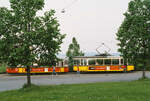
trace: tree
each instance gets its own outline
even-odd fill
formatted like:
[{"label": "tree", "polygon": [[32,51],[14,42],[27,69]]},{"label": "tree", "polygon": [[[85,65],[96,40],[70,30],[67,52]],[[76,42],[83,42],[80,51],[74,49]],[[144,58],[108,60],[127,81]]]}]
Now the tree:
[{"label": "tree", "polygon": [[124,13],[125,18],[118,31],[117,35],[117,39],[118,39],[120,43],[118,45],[120,46],[119,51],[122,55],[124,57],[125,61],[129,61],[128,62],[136,65],[139,62],[143,64],[143,72],[142,77],[144,78],[146,77],[145,72],[147,61],[147,59],[150,59],[150,22],[150,4],[149,0],[133,0],[129,3],[128,10],[125,14]]},{"label": "tree", "polygon": [[7,65],[11,67],[15,67],[19,65],[27,67],[27,85],[29,86],[31,85],[30,72],[30,67],[34,64],[32,63],[37,63],[40,65],[46,65],[51,66],[49,65],[54,65],[57,60],[56,56],[60,50],[60,46],[62,42],[62,39],[66,36],[60,34],[59,25],[57,20],[54,16],[55,11],[54,10],[50,10],[50,11],[44,13],[44,16],[36,16],[37,11],[41,10],[44,6],[44,0],[10,0],[11,9],[10,10],[6,8],[0,8],[0,21],[1,19],[0,26],[0,61],[3,62],[7,63]]},{"label": "tree", "polygon": [[68,62],[70,68],[72,69],[73,65],[73,57],[76,56],[84,56],[84,54],[81,50],[80,52],[80,46],[77,41],[75,37],[72,38],[72,43],[70,44],[67,52],[66,53],[67,56],[69,61]]}]

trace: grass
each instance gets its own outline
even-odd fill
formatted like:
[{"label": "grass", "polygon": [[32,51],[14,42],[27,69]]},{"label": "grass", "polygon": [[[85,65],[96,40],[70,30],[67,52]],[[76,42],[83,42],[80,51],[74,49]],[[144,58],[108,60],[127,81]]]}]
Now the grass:
[{"label": "grass", "polygon": [[6,71],[6,64],[1,64],[0,67],[0,73],[5,73]]},{"label": "grass", "polygon": [[30,88],[24,88],[17,90],[2,92],[0,94],[0,100],[3,101],[150,101],[149,97],[150,93],[150,80],[148,79],[144,80],[141,80],[129,82],[116,82],[98,83],[82,84],[64,85],[59,85],[41,86],[34,86],[34,85]]}]

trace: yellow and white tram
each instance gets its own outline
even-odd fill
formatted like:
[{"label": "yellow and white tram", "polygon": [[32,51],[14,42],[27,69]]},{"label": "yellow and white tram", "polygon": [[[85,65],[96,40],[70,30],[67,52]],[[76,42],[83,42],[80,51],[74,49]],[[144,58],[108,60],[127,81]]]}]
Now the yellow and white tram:
[{"label": "yellow and white tram", "polygon": [[75,71],[86,72],[93,72],[108,71],[114,72],[115,71],[132,71],[134,70],[134,66],[133,65],[129,65],[128,62],[125,66],[124,59],[122,57],[118,56],[77,56],[79,57],[75,57],[73,58],[74,62],[73,70]]}]

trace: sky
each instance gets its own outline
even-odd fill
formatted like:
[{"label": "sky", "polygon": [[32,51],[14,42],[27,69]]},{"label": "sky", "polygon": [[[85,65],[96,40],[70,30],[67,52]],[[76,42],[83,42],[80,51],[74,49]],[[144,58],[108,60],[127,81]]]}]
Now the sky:
[{"label": "sky", "polygon": [[[38,15],[42,16],[45,11],[50,11],[48,10],[53,9],[57,10],[55,15],[58,19],[59,20],[61,33],[67,35],[62,44],[61,47],[62,52],[59,53],[61,54],[65,54],[68,49],[69,44],[72,42],[72,38],[75,37],[80,45],[81,50],[84,52],[96,52],[96,48],[100,46],[102,43],[106,43],[104,44],[111,49],[109,53],[117,53],[117,49],[119,48],[117,45],[118,41],[116,39],[116,34],[118,30],[119,26],[120,26],[124,19],[123,12],[124,14],[127,10],[129,1],[131,0],[45,0],[45,5],[42,11],[38,11]],[[9,9],[9,0],[0,0],[0,7],[8,7]],[[104,50],[102,48],[106,48],[107,51],[107,47],[102,47],[99,50],[100,52]],[[61,13],[61,12],[64,7],[65,9],[65,13]]]}]

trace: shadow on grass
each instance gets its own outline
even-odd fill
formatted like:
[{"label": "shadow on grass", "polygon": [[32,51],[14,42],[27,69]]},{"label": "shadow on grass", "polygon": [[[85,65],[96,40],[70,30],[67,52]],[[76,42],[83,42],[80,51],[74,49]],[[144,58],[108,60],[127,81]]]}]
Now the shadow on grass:
[{"label": "shadow on grass", "polygon": [[150,78],[146,77],[142,77],[137,80],[139,81],[146,81],[150,80]]},{"label": "shadow on grass", "polygon": [[30,86],[25,83],[20,90],[21,91],[26,92],[38,89],[40,88],[40,86],[33,84],[30,85]]}]

